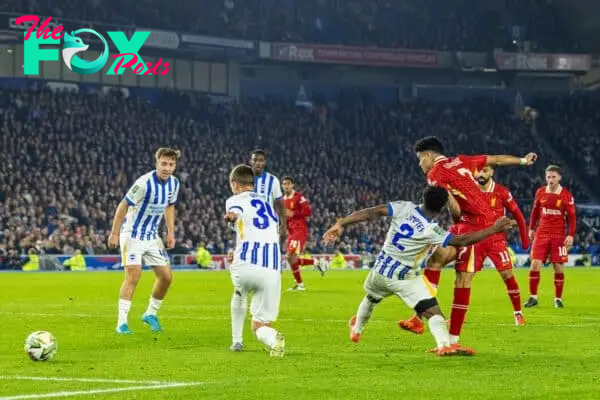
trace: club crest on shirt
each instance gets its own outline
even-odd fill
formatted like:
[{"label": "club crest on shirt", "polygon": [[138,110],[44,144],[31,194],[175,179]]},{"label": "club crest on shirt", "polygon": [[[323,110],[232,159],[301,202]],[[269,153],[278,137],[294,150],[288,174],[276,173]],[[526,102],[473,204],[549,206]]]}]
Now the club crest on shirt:
[{"label": "club crest on shirt", "polygon": [[561,199],[558,199],[556,203],[556,207],[560,207],[562,202]]}]

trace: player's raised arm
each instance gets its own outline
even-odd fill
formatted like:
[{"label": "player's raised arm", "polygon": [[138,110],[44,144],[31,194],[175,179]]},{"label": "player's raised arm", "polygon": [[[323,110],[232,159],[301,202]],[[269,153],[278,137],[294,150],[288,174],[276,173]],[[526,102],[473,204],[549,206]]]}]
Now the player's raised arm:
[{"label": "player's raised arm", "polygon": [[346,226],[358,223],[372,220],[378,217],[386,216],[390,216],[391,204],[382,204],[377,206],[360,210],[338,220],[335,225],[328,229],[323,236],[323,242],[326,244],[333,242],[341,236]]},{"label": "player's raised arm", "polygon": [[487,158],[486,165],[497,166],[525,165],[528,166],[532,165],[537,159],[537,154],[532,152],[527,154],[523,157],[519,157],[508,155],[488,155]]},{"label": "player's raised arm", "polygon": [[494,234],[507,231],[511,229],[514,225],[514,221],[506,217],[502,217],[496,221],[495,224],[489,227],[482,230],[462,235],[452,236],[449,241],[448,244],[453,246],[462,247],[470,245],[480,241]]}]

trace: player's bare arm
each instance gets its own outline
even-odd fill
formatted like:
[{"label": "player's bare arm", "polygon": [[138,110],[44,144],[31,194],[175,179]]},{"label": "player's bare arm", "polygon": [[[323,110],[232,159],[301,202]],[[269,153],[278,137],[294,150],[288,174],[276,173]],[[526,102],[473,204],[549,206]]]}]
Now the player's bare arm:
[{"label": "player's bare arm", "polygon": [[458,223],[460,219],[461,213],[460,207],[458,203],[452,194],[449,192],[447,207],[450,214],[454,223]]},{"label": "player's bare arm", "polygon": [[360,210],[338,220],[335,225],[328,229],[323,236],[323,242],[326,244],[333,242],[341,236],[346,226],[362,222],[369,221],[382,216],[388,216],[388,204],[384,204]]},{"label": "player's bare arm", "polygon": [[109,237],[108,242],[109,248],[116,248],[119,244],[119,234],[123,220],[127,213],[129,205],[126,200],[122,200],[119,204],[116,210],[115,215],[113,219],[112,228]]},{"label": "player's bare arm", "polygon": [[166,208],[165,215],[165,219],[167,230],[167,236],[166,249],[172,249],[175,245],[175,207],[176,206],[172,205]]},{"label": "player's bare arm", "polygon": [[505,232],[511,229],[515,225],[515,221],[510,219],[506,217],[501,217],[491,226],[485,229],[479,231],[457,236],[453,236],[450,240],[449,244],[453,246],[462,247],[470,245],[480,241],[486,238],[491,235],[502,232]]},{"label": "player's bare arm", "polygon": [[488,155],[487,158],[486,165],[497,166],[525,165],[528,166],[534,164],[538,157],[536,153],[531,152],[522,157],[519,157],[507,155]]},{"label": "player's bare arm", "polygon": [[283,199],[281,198],[276,200],[275,199],[274,206],[275,210],[280,220],[280,232],[281,236],[283,236],[287,235],[287,215],[286,210],[283,203]]}]

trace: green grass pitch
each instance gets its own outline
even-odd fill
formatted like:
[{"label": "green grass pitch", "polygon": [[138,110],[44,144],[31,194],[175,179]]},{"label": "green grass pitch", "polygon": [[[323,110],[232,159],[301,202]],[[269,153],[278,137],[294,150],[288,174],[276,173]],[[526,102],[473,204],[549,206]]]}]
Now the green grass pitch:
[{"label": "green grass pitch", "polygon": [[[333,271],[324,278],[313,272],[304,272],[307,292],[283,292],[280,319],[275,326],[286,335],[287,353],[283,359],[273,359],[252,336],[247,323],[245,332],[246,352],[230,354],[229,300],[232,291],[228,273],[175,272],[174,284],[159,314],[165,333],[151,334],[139,319],[146,306],[153,278],[150,271],[144,272],[130,314],[130,326],[135,335],[122,337],[115,334],[117,293],[122,274],[110,272],[71,273],[0,273],[0,398],[158,399],[347,399],[570,399],[600,399],[600,269],[566,269],[565,309],[553,309],[552,270],[543,269],[539,308],[526,311],[527,327],[515,327],[506,289],[494,270],[483,271],[475,279],[470,311],[463,331],[462,343],[478,350],[478,356],[440,358],[424,352],[435,345],[428,332],[419,337],[399,330],[395,321],[411,314],[401,301],[391,297],[377,307],[359,345],[349,342],[347,321],[354,314],[363,294],[362,283],[367,271]],[[33,363],[23,352],[23,343],[27,334],[36,330],[48,330],[58,338],[59,351],[54,361]],[[452,271],[443,272],[440,301],[445,312],[449,313],[452,289]],[[527,293],[527,270],[518,270],[517,275],[524,301]],[[291,285],[291,275],[285,272],[284,287]]]}]

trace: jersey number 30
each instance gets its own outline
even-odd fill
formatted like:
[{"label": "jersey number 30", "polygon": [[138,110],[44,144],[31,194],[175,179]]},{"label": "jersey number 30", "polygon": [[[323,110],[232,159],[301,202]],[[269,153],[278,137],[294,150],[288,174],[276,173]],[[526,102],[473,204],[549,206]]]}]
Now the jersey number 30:
[{"label": "jersey number 30", "polygon": [[253,220],[253,225],[257,228],[262,230],[267,229],[270,225],[271,220],[276,223],[278,222],[278,218],[274,214],[270,204],[266,203],[259,199],[255,199],[250,202],[251,206],[257,210],[257,216]]},{"label": "jersey number 30", "polygon": [[400,226],[399,230],[400,231],[395,234],[393,238],[392,243],[398,250],[402,251],[406,248],[398,242],[402,239],[406,239],[411,238],[414,234],[414,229],[410,225],[405,223]]}]

